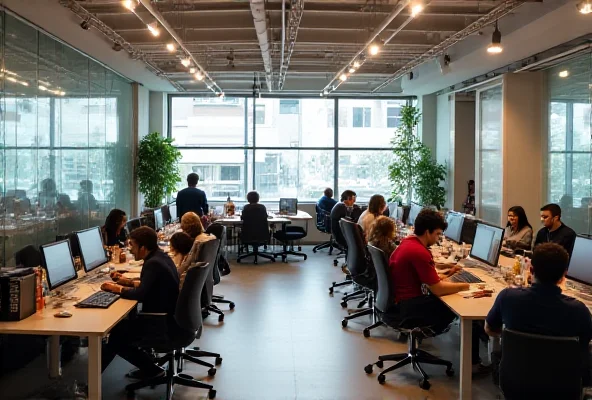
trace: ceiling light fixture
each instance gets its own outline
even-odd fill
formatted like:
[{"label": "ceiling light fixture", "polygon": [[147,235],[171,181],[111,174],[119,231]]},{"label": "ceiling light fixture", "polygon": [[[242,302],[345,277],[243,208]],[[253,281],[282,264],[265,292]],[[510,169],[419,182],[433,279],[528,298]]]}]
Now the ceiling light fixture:
[{"label": "ceiling light fixture", "polygon": [[40,85],[39,84],[38,89],[42,91],[46,91],[48,90],[47,87],[43,86],[44,85]]},{"label": "ceiling light fixture", "polygon": [[562,78],[565,78],[569,76],[569,71],[567,70],[563,70],[559,72],[558,76]]},{"label": "ceiling light fixture", "polygon": [[66,93],[64,91],[60,91],[58,94],[61,96],[65,96]]},{"label": "ceiling light fixture", "polygon": [[356,71],[356,69],[352,67],[349,69],[349,73],[352,74],[350,73],[355,73]]},{"label": "ceiling light fixture", "polygon": [[344,74],[341,74],[339,78],[342,82],[346,81],[348,77],[347,74],[343,73]]},{"label": "ceiling light fixture", "polygon": [[28,88],[29,84],[30,83],[23,81],[18,81],[18,83],[24,86],[27,86]]},{"label": "ceiling light fixture", "polygon": [[191,60],[189,58],[185,58],[181,60],[181,64],[185,67],[189,67],[191,64]]},{"label": "ceiling light fixture", "polygon": [[175,52],[176,50],[176,46],[175,44],[171,42],[166,45],[167,50],[170,52]]},{"label": "ceiling light fixture", "polygon": [[201,72],[197,72],[196,74],[195,72],[195,76],[196,80],[200,81],[204,80],[202,79],[204,78],[202,73]]},{"label": "ceiling light fixture", "polygon": [[133,0],[124,0],[123,2],[122,0],[122,5],[129,10],[133,12],[135,9],[137,5],[137,2]]},{"label": "ceiling light fixture", "polygon": [[146,25],[148,29],[154,37],[158,37],[160,35],[160,31],[158,26],[158,22],[156,21]]},{"label": "ceiling light fixture", "polygon": [[9,76],[10,77],[6,77],[7,80],[15,83],[18,82],[17,79]]},{"label": "ceiling light fixture", "polygon": [[424,6],[422,2],[421,1],[417,1],[417,2],[412,3],[410,9],[411,7],[411,16],[414,18],[418,15],[424,10]]},{"label": "ceiling light fixture", "polygon": [[353,67],[357,69],[360,68],[361,65],[359,61],[356,60],[355,62],[354,60]]},{"label": "ceiling light fixture", "polygon": [[370,55],[374,56],[378,54],[380,52],[380,48],[379,45],[375,44],[371,44],[373,45],[369,46],[369,51]]},{"label": "ceiling light fixture", "polygon": [[492,35],[492,41],[487,50],[490,53],[494,54],[498,54],[502,52],[503,48],[501,44],[501,33],[498,28],[498,22],[496,19],[495,28],[495,29]]},{"label": "ceiling light fixture", "polygon": [[196,72],[196,68],[192,67],[189,69],[190,74],[195,74]]},{"label": "ceiling light fixture", "polygon": [[583,0],[577,4],[577,8],[580,13],[585,15],[590,14],[592,13],[592,0]]}]

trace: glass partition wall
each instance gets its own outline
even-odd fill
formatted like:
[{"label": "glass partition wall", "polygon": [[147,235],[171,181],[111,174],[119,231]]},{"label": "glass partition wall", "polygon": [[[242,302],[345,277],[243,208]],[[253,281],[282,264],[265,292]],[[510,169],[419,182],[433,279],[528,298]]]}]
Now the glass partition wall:
[{"label": "glass partition wall", "polygon": [[56,236],[92,226],[102,225],[109,210],[116,207],[129,212],[131,207],[132,145],[132,88],[130,82],[63,43],[58,41],[20,20],[0,11],[0,52],[1,56],[0,85],[0,236],[0,266],[14,265],[14,252],[31,243],[35,246],[56,240]]},{"label": "glass partition wall", "polygon": [[547,170],[547,201],[559,204],[562,209],[562,220],[579,234],[592,234],[592,139],[592,53],[589,52],[550,68],[546,72],[549,100],[549,120]]},{"label": "glass partition wall", "polygon": [[189,172],[196,172],[200,177],[200,185],[208,194],[208,199],[221,201],[228,197],[243,200],[249,190],[258,190],[263,200],[276,201],[281,197],[296,197],[301,201],[317,201],[327,187],[333,188],[338,199],[340,191],[350,189],[356,192],[360,201],[367,201],[372,194],[390,195],[391,187],[388,177],[388,165],[394,160],[390,142],[399,123],[401,107],[412,102],[405,99],[371,99],[275,98],[204,98],[172,94],[169,99],[170,125],[169,133],[182,152],[181,171],[183,182],[179,182],[180,188],[185,185],[184,179]]}]

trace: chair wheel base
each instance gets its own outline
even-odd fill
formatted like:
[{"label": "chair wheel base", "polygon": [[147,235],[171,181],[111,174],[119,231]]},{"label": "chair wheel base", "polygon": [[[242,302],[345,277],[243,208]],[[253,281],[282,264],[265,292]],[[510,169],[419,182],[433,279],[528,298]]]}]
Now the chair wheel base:
[{"label": "chair wheel base", "polygon": [[224,314],[220,314],[218,318],[219,323],[220,322],[223,322],[224,320]]},{"label": "chair wheel base", "polygon": [[382,369],[384,365],[382,360],[380,360],[376,362],[376,365],[377,367]]},{"label": "chair wheel base", "polygon": [[210,376],[211,377],[216,375],[216,368],[210,368],[208,371],[208,376]]},{"label": "chair wheel base", "polygon": [[380,384],[384,384],[386,380],[386,379],[385,375],[379,375],[377,379]]},{"label": "chair wheel base", "polygon": [[334,259],[333,264],[336,268],[338,265],[338,261],[336,260],[335,261]]},{"label": "chair wheel base", "polygon": [[341,304],[342,308],[346,308],[347,307],[347,303],[346,301],[342,301],[340,304]]},{"label": "chair wheel base", "polygon": [[235,308],[235,304],[236,303],[232,302],[230,303],[229,304],[229,309],[232,310]]},{"label": "chair wheel base", "polygon": [[212,389],[210,389],[208,393],[208,397],[209,399],[213,399],[215,398],[217,393],[216,394],[216,390]]},{"label": "chair wheel base", "polygon": [[334,288],[332,287],[329,288],[329,293],[332,294],[334,293]]},{"label": "chair wheel base", "polygon": [[420,388],[422,388],[424,390],[429,390],[431,386],[431,385],[428,380],[420,380],[419,383]]},{"label": "chair wheel base", "polygon": [[365,373],[367,374],[371,374],[373,372],[373,368],[372,364],[370,364],[364,367],[364,369]]},{"label": "chair wheel base", "polygon": [[450,377],[454,376],[455,372],[453,368],[449,368],[446,370],[446,374],[449,378]]},{"label": "chair wheel base", "polygon": [[367,338],[370,337],[370,330],[366,328],[366,329],[363,330],[363,336]]},{"label": "chair wheel base", "polygon": [[348,323],[349,322],[345,319],[343,319],[342,322],[342,326],[343,328],[347,327]]},{"label": "chair wheel base", "polygon": [[221,364],[223,360],[222,357],[217,357],[215,360],[215,365],[219,365]]}]

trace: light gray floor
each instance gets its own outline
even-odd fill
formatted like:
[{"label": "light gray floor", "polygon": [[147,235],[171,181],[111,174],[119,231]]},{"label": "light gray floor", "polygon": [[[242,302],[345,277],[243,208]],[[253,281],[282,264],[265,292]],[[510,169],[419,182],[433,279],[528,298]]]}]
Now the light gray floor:
[{"label": "light gray floor", "polygon": [[[341,319],[348,312],[340,307],[340,294],[330,297],[327,289],[332,281],[342,280],[341,269],[332,266],[333,257],[328,256],[326,251],[314,255],[307,246],[308,260],[271,264],[264,260],[258,265],[232,263],[232,271],[216,289],[216,293],[222,293],[237,304],[235,311],[227,311],[225,321],[219,324],[213,315],[206,320],[202,339],[197,343],[202,349],[222,353],[224,360],[214,378],[207,378],[207,369],[187,363],[185,373],[212,383],[217,391],[217,398],[231,400],[270,399],[344,399],[450,400],[458,398],[458,377],[447,378],[442,367],[424,366],[431,379],[432,387],[428,392],[417,387],[419,376],[409,367],[388,375],[385,386],[377,383],[376,374],[366,375],[362,367],[376,360],[378,355],[406,351],[406,343],[398,342],[393,332],[383,327],[374,330],[371,338],[363,338],[362,329],[371,322],[369,318],[350,323],[347,329],[341,329]],[[40,357],[27,368],[0,379],[0,399],[50,399],[44,358]],[[123,376],[131,366],[121,359],[117,358],[103,375],[103,399],[127,399],[124,387],[129,381]],[[437,338],[424,341],[422,348],[453,362],[458,372],[459,342],[458,327],[454,326],[451,331]],[[84,380],[86,373],[86,357],[83,349],[77,359],[65,366],[64,385],[69,384],[75,379]],[[499,393],[489,377],[473,380],[473,398],[481,400],[497,399]],[[175,399],[207,399],[207,391],[180,387],[175,391]],[[164,388],[139,390],[136,395],[137,400],[163,399]],[[482,357],[487,352],[483,346]]]}]

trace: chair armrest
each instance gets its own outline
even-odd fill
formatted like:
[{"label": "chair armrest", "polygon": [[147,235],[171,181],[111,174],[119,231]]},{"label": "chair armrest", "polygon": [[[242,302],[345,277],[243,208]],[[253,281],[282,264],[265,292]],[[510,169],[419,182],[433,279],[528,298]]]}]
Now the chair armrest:
[{"label": "chair armrest", "polygon": [[140,331],[146,333],[146,338],[151,337],[149,338],[164,336],[168,331],[168,320],[166,313],[146,313],[142,312],[137,314],[134,322],[141,326]]}]

